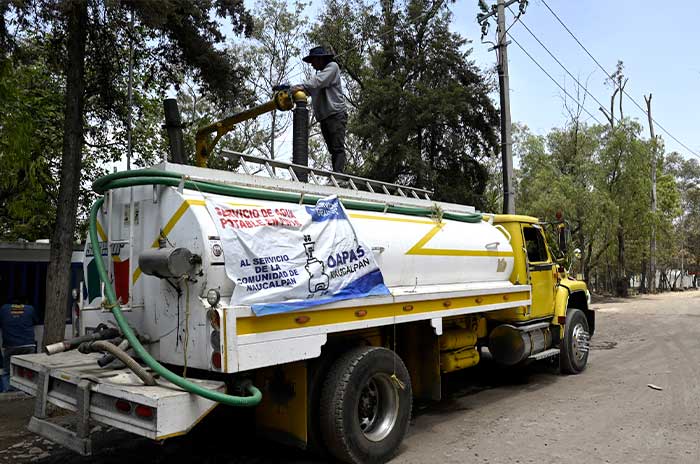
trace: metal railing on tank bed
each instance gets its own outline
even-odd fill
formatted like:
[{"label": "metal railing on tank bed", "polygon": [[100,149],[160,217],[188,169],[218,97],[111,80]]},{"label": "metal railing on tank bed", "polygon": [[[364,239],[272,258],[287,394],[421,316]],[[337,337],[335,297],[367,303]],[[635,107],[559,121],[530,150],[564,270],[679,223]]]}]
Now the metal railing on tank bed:
[{"label": "metal railing on tank bed", "polygon": [[289,174],[291,180],[295,182],[307,182],[319,185],[331,185],[337,188],[347,188],[357,191],[364,191],[408,198],[412,197],[421,200],[431,200],[432,191],[424,189],[389,183],[332,171],[296,164],[226,150],[222,150],[220,155],[230,160],[238,162],[245,173],[249,175],[254,175],[264,170],[270,178],[277,179],[281,178],[275,169],[279,169]]}]

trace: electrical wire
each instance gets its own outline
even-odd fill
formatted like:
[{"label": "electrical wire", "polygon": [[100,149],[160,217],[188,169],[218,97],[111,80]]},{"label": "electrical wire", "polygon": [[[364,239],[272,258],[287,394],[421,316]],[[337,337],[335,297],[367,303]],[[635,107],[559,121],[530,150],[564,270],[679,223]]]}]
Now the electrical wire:
[{"label": "electrical wire", "polygon": [[[526,24],[521,18],[519,22],[526,30],[538,43],[561,68],[570,76],[579,87],[597,103],[600,107],[604,109],[605,105],[598,100],[587,88],[587,87],[583,85],[549,49],[534,33]],[[509,10],[513,14],[515,14],[509,6]],[[613,121],[617,120],[613,115]],[[618,116],[617,121],[618,123],[620,121]],[[512,35],[508,34],[511,38],[512,38]]]},{"label": "electrical wire", "polygon": [[595,116],[586,109],[584,105],[575,98],[554,78],[549,74],[522,45],[509,33],[508,35],[513,42],[526,54],[531,61],[536,64],[543,73],[553,82],[570,98],[580,106],[582,110],[586,112],[589,116],[599,124],[602,124]]},{"label": "electrical wire", "polygon": [[[613,77],[588,50],[552,9],[545,0],[540,0],[561,25],[603,72],[614,82]],[[697,153],[682,142],[667,130],[655,119],[649,116],[648,112],[633,98],[628,93],[624,88],[620,88],[623,94],[640,110],[647,116],[650,117],[651,121],[657,126],[666,134],[693,155],[700,159],[700,154]]]}]

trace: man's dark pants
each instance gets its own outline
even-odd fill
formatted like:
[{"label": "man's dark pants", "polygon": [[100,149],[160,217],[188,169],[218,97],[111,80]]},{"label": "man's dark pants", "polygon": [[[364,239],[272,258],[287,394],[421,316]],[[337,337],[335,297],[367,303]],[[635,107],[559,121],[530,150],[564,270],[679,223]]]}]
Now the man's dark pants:
[{"label": "man's dark pants", "polygon": [[332,168],[334,172],[342,173],[345,165],[345,146],[344,146],[347,121],[347,113],[336,113],[320,121],[321,130],[329,152],[331,154]]},{"label": "man's dark pants", "polygon": [[5,391],[16,390],[9,384],[11,369],[10,360],[12,356],[16,355],[27,354],[31,354],[36,352],[36,345],[25,345],[27,346],[9,347],[4,347],[2,351],[3,351],[3,363],[5,371],[2,377],[2,386]]}]

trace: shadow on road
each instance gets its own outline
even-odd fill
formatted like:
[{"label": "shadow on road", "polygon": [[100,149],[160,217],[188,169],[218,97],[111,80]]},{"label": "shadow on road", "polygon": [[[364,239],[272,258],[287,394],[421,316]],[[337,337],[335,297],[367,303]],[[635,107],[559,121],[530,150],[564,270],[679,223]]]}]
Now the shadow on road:
[{"label": "shadow on road", "polygon": [[[105,429],[93,435],[93,457],[81,457],[70,451],[56,447],[50,456],[43,459],[14,459],[7,454],[0,456],[0,462],[8,458],[14,463],[35,462],[42,464],[137,464],[141,463],[160,464],[318,464],[328,462],[296,448],[283,446],[256,436],[247,425],[253,422],[245,413],[233,418],[228,410],[221,405],[188,435],[168,440],[160,444],[123,432],[111,429]],[[414,421],[424,416],[440,422],[458,414],[477,414],[479,409],[513,394],[513,391],[536,390],[558,381],[557,369],[552,362],[544,361],[520,368],[504,368],[487,359],[475,367],[443,376],[443,399],[439,402],[414,404]],[[22,419],[24,424],[28,421],[31,408],[25,408],[27,417]],[[487,390],[489,395],[478,395]]]},{"label": "shadow on road", "polygon": [[[455,414],[471,411],[477,414],[479,407],[484,407],[505,397],[512,395],[513,391],[535,390],[557,382],[558,378],[558,367],[553,360],[546,360],[520,367],[505,367],[498,364],[489,359],[484,359],[475,367],[444,375],[442,382],[442,400],[438,402],[420,403],[414,406],[414,419],[425,415],[436,416],[447,418]],[[478,394],[485,391],[490,391],[488,396]]]}]

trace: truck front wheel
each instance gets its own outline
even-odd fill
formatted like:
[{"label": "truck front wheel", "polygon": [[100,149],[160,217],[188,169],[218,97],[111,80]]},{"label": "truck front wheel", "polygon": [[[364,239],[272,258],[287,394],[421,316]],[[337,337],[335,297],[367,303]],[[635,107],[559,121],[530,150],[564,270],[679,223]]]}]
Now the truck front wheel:
[{"label": "truck front wheel", "polygon": [[411,416],[412,394],[409,374],[402,360],[390,349],[375,347],[361,347],[349,351],[335,361],[328,374],[322,389],[320,407],[320,420],[323,438],[328,449],[337,459],[349,463],[384,463],[394,455],[406,434]]},{"label": "truck front wheel", "polygon": [[590,334],[588,322],[582,310],[571,307],[567,313],[564,338],[561,343],[560,362],[560,369],[563,374],[577,374],[581,372],[585,369],[588,359]]}]

